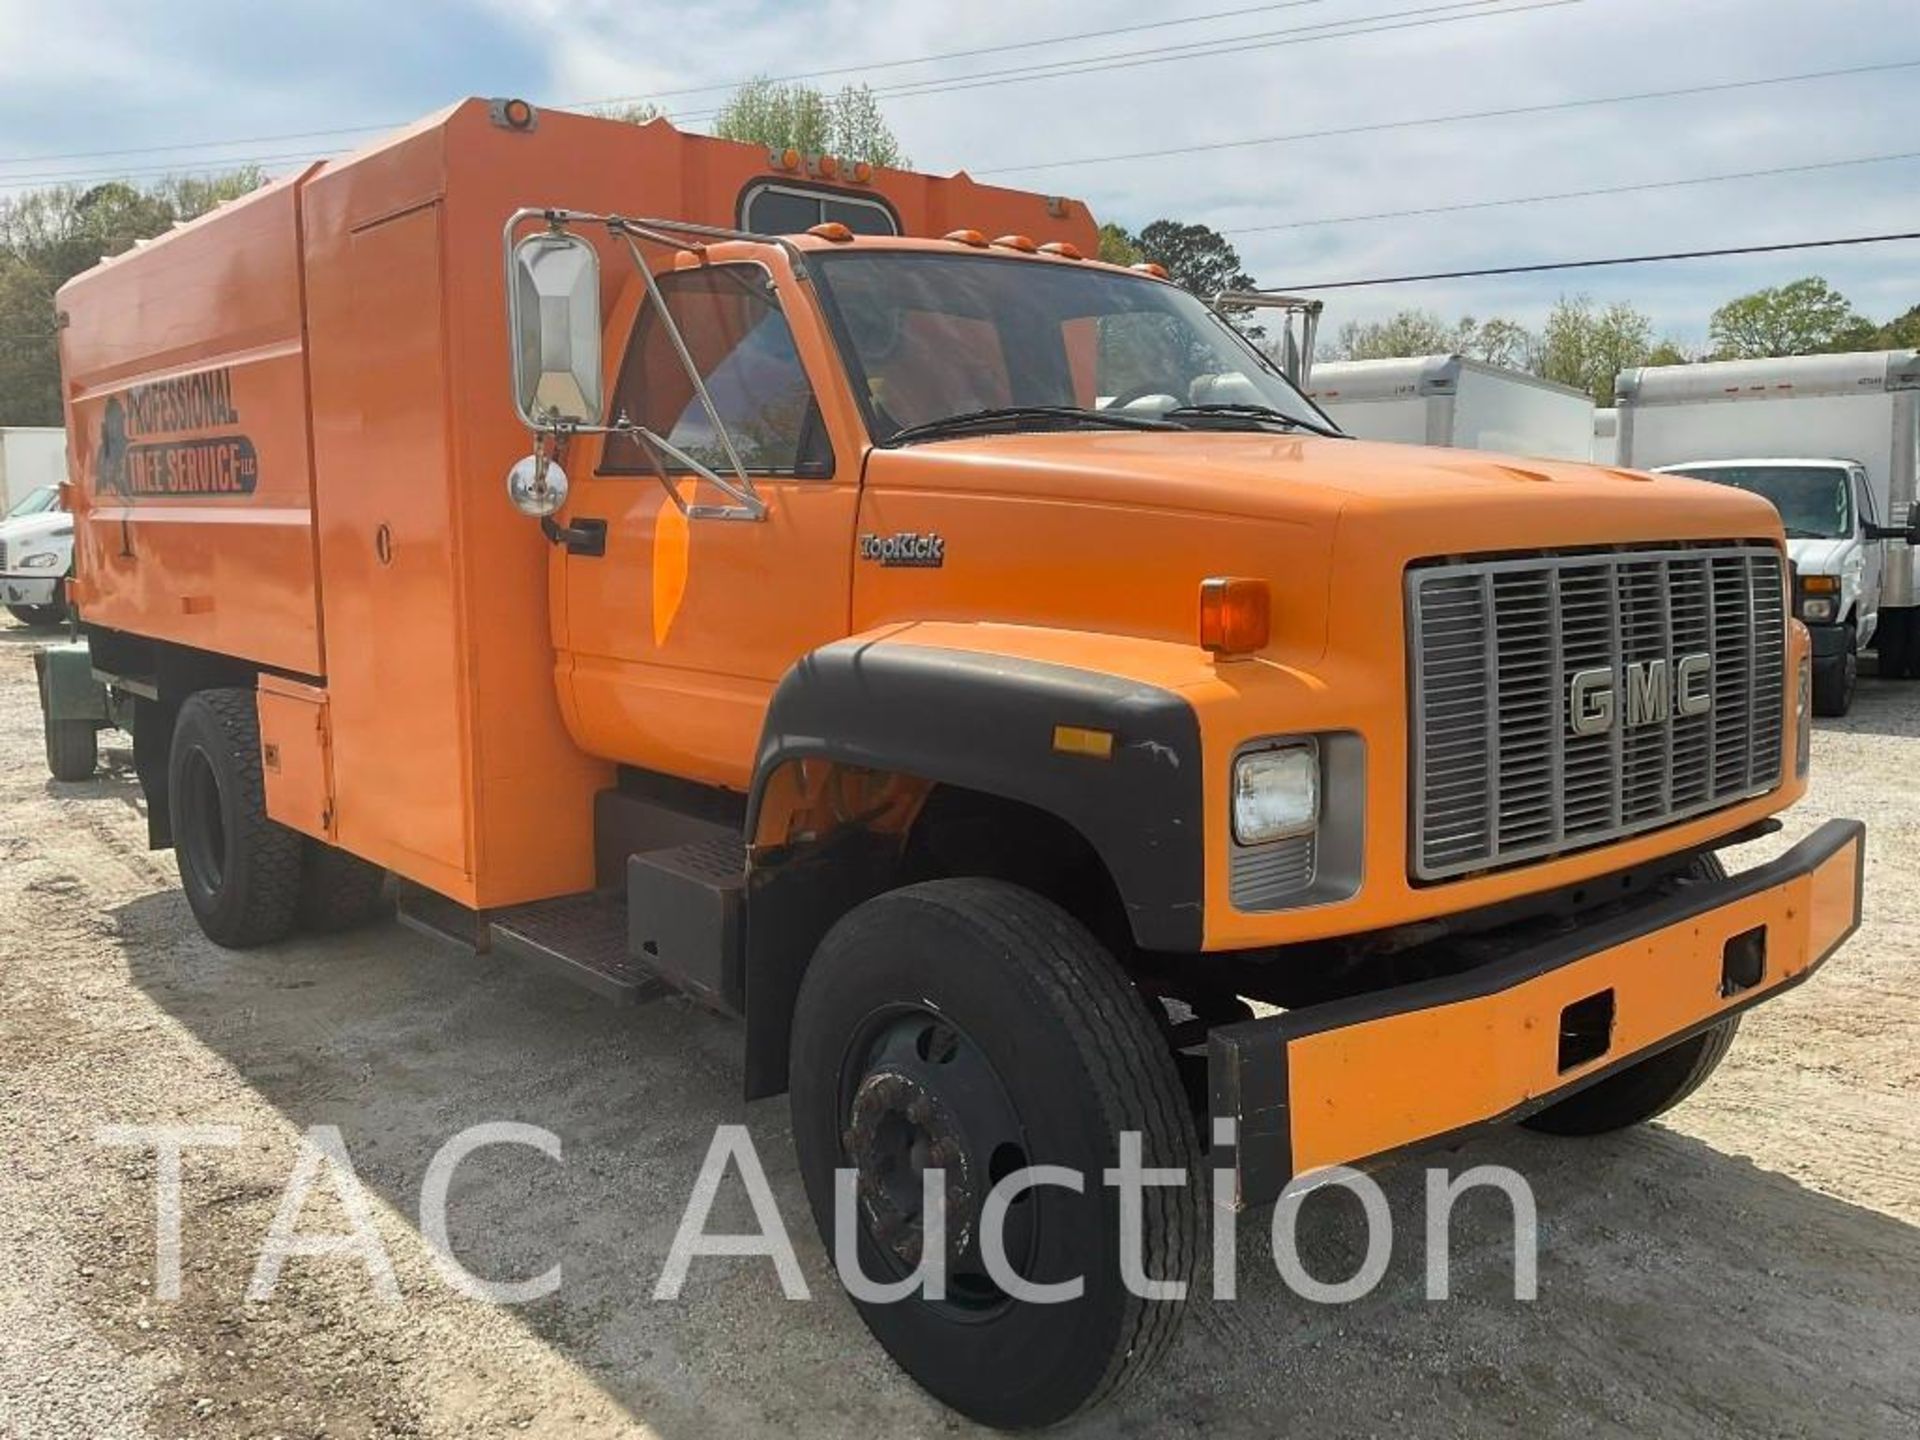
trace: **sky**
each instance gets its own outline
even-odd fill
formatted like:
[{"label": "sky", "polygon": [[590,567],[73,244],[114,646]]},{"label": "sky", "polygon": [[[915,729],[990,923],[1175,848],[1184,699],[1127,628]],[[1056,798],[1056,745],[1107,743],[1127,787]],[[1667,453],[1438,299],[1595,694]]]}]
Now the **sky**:
[{"label": "sky", "polygon": [[[286,170],[310,155],[353,146],[464,95],[521,95],[545,105],[652,96],[696,130],[737,81],[758,74],[873,85],[916,168],[1077,196],[1130,229],[1165,215],[1223,230],[1261,284],[1273,287],[1500,265],[1920,230],[1920,68],[1130,160],[1115,157],[1326,130],[1920,60],[1920,25],[1911,0],[1182,0],[1071,5],[1015,0],[888,4],[870,0],[711,0],[699,5],[633,0],[64,0],[0,0],[0,196],[37,183],[203,170],[240,159]],[[1328,292],[1327,326],[1414,306],[1538,325],[1561,294],[1630,301],[1652,315],[1658,335],[1702,347],[1712,309],[1733,295],[1817,272],[1882,321],[1920,302],[1920,241],[1848,250]],[[1364,220],[1349,217],[1805,166],[1802,172],[1546,202]],[[887,96],[885,89],[969,78],[970,88]],[[1131,62],[1076,75],[1072,68],[1105,58]]]}]

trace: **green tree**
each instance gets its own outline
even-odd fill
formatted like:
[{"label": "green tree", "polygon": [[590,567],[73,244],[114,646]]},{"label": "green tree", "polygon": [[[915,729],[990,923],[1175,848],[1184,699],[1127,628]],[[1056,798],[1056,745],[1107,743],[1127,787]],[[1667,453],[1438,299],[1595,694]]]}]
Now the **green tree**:
[{"label": "green tree", "polygon": [[1517,322],[1497,317],[1481,322],[1468,315],[1451,324],[1434,311],[1409,308],[1377,322],[1350,321],[1342,326],[1331,351],[1335,357],[1355,360],[1414,357],[1441,354],[1461,354],[1510,369],[1530,369],[1537,343],[1531,332]]},{"label": "green tree", "polygon": [[259,186],[262,172],[252,167],[213,178],[173,177],[142,187],[118,180],[85,188],[62,186],[26,192],[0,201],[0,424],[56,425],[62,422],[53,296],[61,284],[97,263]]},{"label": "green tree", "polygon": [[1666,338],[1655,344],[1649,352],[1644,363],[1653,366],[1671,366],[1698,363],[1704,356],[1671,338]]},{"label": "green tree", "polygon": [[1903,314],[1874,331],[1870,343],[1862,348],[1875,349],[1920,349],[1920,305],[1916,305]]},{"label": "green tree", "polygon": [[1174,282],[1208,301],[1220,291],[1258,288],[1256,280],[1242,269],[1237,251],[1222,235],[1206,226],[1165,219],[1153,221],[1131,239],[1143,259],[1163,265]]},{"label": "green tree", "polygon": [[869,86],[847,86],[831,96],[814,87],[797,83],[780,83],[761,76],[742,85],[727,102],[714,122],[713,133],[721,138],[764,145],[771,149],[795,148],[805,154],[824,154],[890,168],[907,168],[911,162],[885,120]]},{"label": "green tree", "polygon": [[1874,327],[1855,312],[1851,304],[1822,277],[1810,276],[1776,287],[1763,289],[1727,302],[1713,313],[1708,327],[1716,359],[1730,359],[1813,354],[1852,349],[1872,342]]},{"label": "green tree", "polygon": [[1600,406],[1612,404],[1615,378],[1622,370],[1646,364],[1651,350],[1652,322],[1646,314],[1621,301],[1600,309],[1587,295],[1561,298],[1551,311],[1540,338],[1536,372],[1544,378],[1589,392]]},{"label": "green tree", "polygon": [[1142,252],[1127,231],[1119,225],[1109,222],[1099,226],[1097,258],[1108,263],[1120,265],[1132,265],[1142,262]]}]

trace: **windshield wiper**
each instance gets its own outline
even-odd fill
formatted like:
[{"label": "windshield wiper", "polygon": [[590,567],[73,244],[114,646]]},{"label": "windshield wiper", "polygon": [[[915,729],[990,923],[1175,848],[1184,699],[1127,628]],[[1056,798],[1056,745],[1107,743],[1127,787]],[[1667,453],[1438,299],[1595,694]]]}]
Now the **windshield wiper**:
[{"label": "windshield wiper", "polygon": [[1790,539],[1804,539],[1831,538],[1818,532],[1790,527],[1783,527],[1786,537]]},{"label": "windshield wiper", "polygon": [[1263,404],[1238,402],[1183,404],[1162,412],[1163,418],[1176,419],[1183,416],[1241,418],[1268,424],[1276,424],[1284,428],[1302,430],[1329,438],[1350,438],[1341,432]]},{"label": "windshield wiper", "polygon": [[996,430],[1016,430],[1038,424],[1076,424],[1102,428],[1134,430],[1172,430],[1180,427],[1160,419],[1070,406],[1026,405],[989,408],[956,414],[902,428],[879,444],[889,447],[914,442]]}]

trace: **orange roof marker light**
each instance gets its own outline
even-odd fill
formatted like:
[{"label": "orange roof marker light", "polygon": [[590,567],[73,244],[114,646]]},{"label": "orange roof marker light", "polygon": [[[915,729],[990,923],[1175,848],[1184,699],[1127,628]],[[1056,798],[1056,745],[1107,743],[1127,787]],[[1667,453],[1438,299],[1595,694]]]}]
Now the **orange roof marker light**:
[{"label": "orange roof marker light", "polygon": [[1085,258],[1083,252],[1076,246],[1068,242],[1054,241],[1038,246],[1039,252],[1071,260],[1081,260]]},{"label": "orange roof marker light", "polygon": [[818,175],[824,178],[831,179],[839,176],[840,162],[837,157],[823,154],[817,157],[814,167]]},{"label": "orange roof marker light", "polygon": [[848,243],[854,238],[851,229],[843,223],[828,221],[809,227],[807,234],[835,243]]},{"label": "orange roof marker light", "polygon": [[1165,266],[1157,262],[1148,261],[1134,264],[1129,267],[1133,271],[1150,275],[1156,278],[1169,279],[1169,273]]},{"label": "orange roof marker light", "polygon": [[861,161],[853,165],[851,177],[856,183],[868,183],[873,179],[874,168],[869,162]]},{"label": "orange roof marker light", "polygon": [[498,103],[498,119],[506,128],[523,131],[532,128],[535,118],[535,111],[530,102],[517,97],[507,99]]},{"label": "orange roof marker light", "polygon": [[976,229],[962,228],[947,232],[942,238],[947,241],[977,248],[986,248],[989,242],[982,232]]},{"label": "orange roof marker light", "polygon": [[769,152],[769,165],[773,168],[790,172],[799,170],[804,157],[797,148],[789,146],[782,150],[773,150]]},{"label": "orange roof marker light", "polygon": [[991,243],[996,247],[1009,248],[1025,253],[1036,253],[1038,248],[1035,242],[1028,236],[1017,234],[1007,234],[995,238]]},{"label": "orange roof marker light", "polygon": [[1201,582],[1199,635],[1201,647],[1221,657],[1250,654],[1264,648],[1270,637],[1270,592],[1266,581],[1261,579],[1216,577]]}]

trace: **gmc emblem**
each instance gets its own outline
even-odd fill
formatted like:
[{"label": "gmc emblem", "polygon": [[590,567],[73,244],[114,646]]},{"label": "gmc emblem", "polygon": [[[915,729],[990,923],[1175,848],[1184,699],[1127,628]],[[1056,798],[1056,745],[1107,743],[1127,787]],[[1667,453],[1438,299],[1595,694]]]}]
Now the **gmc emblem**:
[{"label": "gmc emblem", "polygon": [[1579,736],[1603,735],[1612,729],[1619,709],[1616,698],[1623,687],[1625,694],[1623,728],[1628,730],[1665,722],[1673,717],[1706,714],[1712,709],[1710,653],[1693,653],[1670,660],[1663,659],[1628,663],[1623,667],[1624,687],[1616,681],[1616,672],[1610,668],[1595,668],[1574,673],[1569,683],[1568,708],[1570,731]]}]

